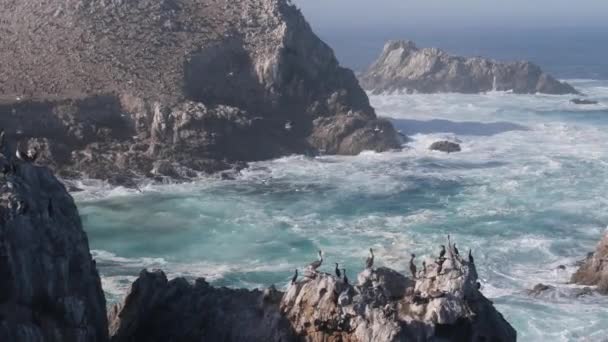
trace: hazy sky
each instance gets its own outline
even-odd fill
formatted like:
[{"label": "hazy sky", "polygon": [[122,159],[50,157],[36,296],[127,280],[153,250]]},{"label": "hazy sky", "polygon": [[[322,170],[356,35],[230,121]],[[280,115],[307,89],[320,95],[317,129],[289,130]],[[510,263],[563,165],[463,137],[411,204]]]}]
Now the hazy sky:
[{"label": "hazy sky", "polygon": [[313,26],[326,28],[379,27],[523,27],[608,27],[608,0],[292,0],[300,7]]}]

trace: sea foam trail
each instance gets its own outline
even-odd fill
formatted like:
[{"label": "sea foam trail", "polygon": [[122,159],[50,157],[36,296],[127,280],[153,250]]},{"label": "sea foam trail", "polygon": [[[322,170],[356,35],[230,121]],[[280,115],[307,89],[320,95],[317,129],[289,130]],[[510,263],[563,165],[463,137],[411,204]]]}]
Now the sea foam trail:
[{"label": "sea foam trail", "polygon": [[[301,268],[314,259],[317,248],[323,249],[327,258],[322,270],[332,272],[335,261],[344,266],[352,280],[361,269],[369,247],[375,248],[378,263],[406,272],[410,253],[416,253],[419,261],[432,256],[450,232],[462,252],[473,249],[484,292],[516,328],[521,340],[593,341],[608,334],[608,297],[573,298],[568,280],[577,263],[593,247],[608,224],[608,182],[608,110],[608,82],[581,80],[573,83],[601,105],[579,107],[569,103],[570,97],[497,93],[481,95],[435,95],[371,96],[371,100],[380,115],[410,122],[410,138],[403,151],[382,154],[367,152],[355,157],[337,156],[306,157],[294,156],[254,163],[232,182],[209,177],[190,184],[143,185],[143,193],[90,182],[81,186],[85,191],[75,194],[103,279],[105,292],[118,299],[142,267],[162,267],[170,276],[205,277],[213,284],[247,288],[287,283],[295,267]],[[431,142],[446,138],[460,141],[463,152],[448,154],[427,150]],[[540,282],[559,288],[555,296],[529,298],[525,290]],[[565,271],[556,270],[559,265],[567,266]]]}]

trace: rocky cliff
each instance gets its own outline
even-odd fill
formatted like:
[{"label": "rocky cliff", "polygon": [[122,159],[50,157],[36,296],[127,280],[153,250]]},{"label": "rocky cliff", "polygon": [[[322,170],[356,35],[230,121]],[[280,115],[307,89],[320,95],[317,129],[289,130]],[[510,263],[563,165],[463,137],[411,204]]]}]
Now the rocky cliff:
[{"label": "rocky cliff", "polygon": [[64,187],[47,168],[8,159],[4,155],[0,156],[0,341],[39,342],[102,342],[108,340],[105,300],[96,266],[90,254],[86,235],[81,226],[80,218],[73,200]]},{"label": "rocky cliff", "polygon": [[402,91],[407,92],[432,93],[450,92],[465,93],[477,93],[491,91],[511,91],[518,93],[574,94],[578,93],[573,87],[566,83],[560,82],[544,72],[535,64],[523,61],[517,62],[500,62],[485,58],[478,57],[468,58],[452,56],[437,48],[429,48],[419,49],[412,41],[389,41],[385,46],[380,56],[360,78],[361,85],[366,89],[376,93]]},{"label": "rocky cliff", "polygon": [[298,9],[286,0],[247,0],[227,1],[205,0],[141,0],[127,1],[89,0],[32,2],[28,1],[0,0],[0,125],[16,139],[39,148],[44,159],[64,176],[81,176],[119,180],[142,176],[192,177],[197,171],[213,171],[228,167],[235,162],[264,159],[292,153],[310,153],[355,154],[365,149],[382,151],[400,146],[391,124],[377,118],[351,70],[340,67],[331,49],[314,34]]},{"label": "rocky cliff", "polygon": [[598,244],[595,251],[589,254],[577,272],[572,277],[572,282],[582,285],[597,286],[597,291],[603,294],[608,294],[608,230],[602,239]]},{"label": "rocky cliff", "polygon": [[263,292],[212,288],[201,278],[191,285],[184,278],[168,281],[163,273],[143,271],[122,304],[114,307],[110,313],[111,339],[116,342],[129,341],[192,341],[211,340],[234,341],[486,341],[516,341],[516,332],[479,290],[474,262],[464,260],[449,247],[447,259],[426,259],[426,268],[420,268],[414,279],[387,268],[369,268],[359,273],[357,285],[352,285],[344,278],[306,269],[303,277],[291,283],[284,294],[272,287]]}]

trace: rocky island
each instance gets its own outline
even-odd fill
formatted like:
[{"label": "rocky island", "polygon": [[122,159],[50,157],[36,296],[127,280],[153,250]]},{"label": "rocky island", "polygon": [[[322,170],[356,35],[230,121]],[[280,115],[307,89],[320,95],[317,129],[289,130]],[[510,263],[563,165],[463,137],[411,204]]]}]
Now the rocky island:
[{"label": "rocky island", "polygon": [[251,161],[298,153],[356,154],[364,150],[382,151],[400,147],[399,139],[390,123],[378,118],[351,70],[340,67],[331,49],[316,36],[298,9],[286,0],[244,0],[219,2],[212,0],[60,1],[30,2],[0,0],[0,125],[11,139],[40,151],[40,158],[65,178],[87,177],[105,179],[115,183],[126,183],[137,177],[167,177],[188,179],[200,172],[213,172]]},{"label": "rocky island", "polygon": [[388,41],[379,57],[359,78],[361,85],[367,90],[377,94],[382,93],[402,92],[435,93],[453,92],[460,93],[478,93],[492,91],[512,91],[519,94],[532,94],[536,93],[557,94],[578,94],[577,90],[567,83],[561,82],[542,71],[540,67],[532,63],[524,61],[514,62],[502,62],[480,57],[469,58],[453,56],[437,48],[418,48],[412,41]]},{"label": "rocky island", "polygon": [[608,295],[608,232],[606,232],[602,240],[598,244],[595,251],[589,254],[578,270],[572,277],[571,281],[576,284],[592,286],[596,286],[598,292],[603,294]]}]

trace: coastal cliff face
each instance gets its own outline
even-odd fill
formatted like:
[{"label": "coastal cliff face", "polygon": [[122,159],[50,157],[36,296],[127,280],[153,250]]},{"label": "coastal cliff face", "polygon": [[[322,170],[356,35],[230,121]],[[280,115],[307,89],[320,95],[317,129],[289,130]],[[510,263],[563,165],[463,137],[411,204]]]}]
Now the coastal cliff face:
[{"label": "coastal cliff face", "polygon": [[72,342],[102,342],[108,340],[105,300],[96,266],[90,254],[86,235],[81,226],[80,218],[73,200],[64,187],[47,168],[9,160],[0,155],[0,243],[0,341],[37,342],[41,341]]},{"label": "coastal cliff face", "polygon": [[246,0],[219,2],[211,0],[115,1],[93,0],[30,2],[0,0],[3,10],[0,16],[0,125],[19,140],[40,147],[47,162],[64,176],[80,176],[120,180],[140,176],[192,176],[198,171],[213,171],[226,168],[235,162],[265,159],[292,153],[310,153],[355,154],[368,148],[381,151],[400,146],[391,124],[378,119],[352,71],[340,67],[331,49],[315,35],[299,11],[285,0]]},{"label": "coastal cliff face", "polygon": [[541,70],[539,66],[526,61],[514,62],[501,62],[479,57],[468,58],[452,56],[439,49],[433,48],[418,49],[412,41],[389,41],[385,45],[381,55],[360,78],[361,85],[367,90],[377,93],[401,91],[405,92],[434,93],[450,92],[463,93],[477,93],[491,91],[511,91],[515,93],[528,94],[540,93],[553,94],[577,94],[576,89],[566,83],[558,81]]},{"label": "coastal cliff face", "polygon": [[608,232],[606,232],[602,240],[598,244],[595,251],[589,254],[581,266],[572,277],[571,282],[582,285],[597,286],[597,291],[608,296]]},{"label": "coastal cliff face", "polygon": [[388,268],[366,269],[358,275],[358,284],[352,285],[340,278],[306,269],[304,277],[289,285],[284,293],[272,287],[263,292],[213,288],[200,278],[193,286],[183,279],[168,281],[161,271],[149,272],[143,271],[123,303],[114,307],[110,314],[111,340],[115,342],[140,340],[151,341],[192,341],[209,340],[240,341],[246,336],[248,341],[506,341],[516,341],[516,332],[478,289],[475,265],[454,254],[452,249],[441,270],[433,260],[428,259],[426,271],[419,271],[415,280]]}]

